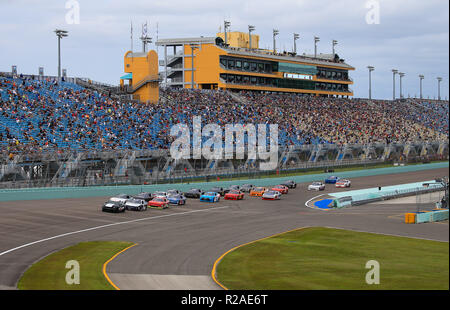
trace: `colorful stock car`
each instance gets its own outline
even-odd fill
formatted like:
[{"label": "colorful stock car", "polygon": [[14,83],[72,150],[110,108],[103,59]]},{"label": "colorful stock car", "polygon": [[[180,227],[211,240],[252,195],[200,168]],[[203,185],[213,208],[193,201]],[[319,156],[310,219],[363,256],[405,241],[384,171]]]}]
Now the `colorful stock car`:
[{"label": "colorful stock car", "polygon": [[242,191],[234,190],[232,190],[225,194],[224,199],[229,200],[240,200],[244,199],[244,193],[240,192]]},{"label": "colorful stock car", "polygon": [[220,200],[220,194],[215,192],[206,192],[200,196],[200,201],[205,202],[219,202]]}]

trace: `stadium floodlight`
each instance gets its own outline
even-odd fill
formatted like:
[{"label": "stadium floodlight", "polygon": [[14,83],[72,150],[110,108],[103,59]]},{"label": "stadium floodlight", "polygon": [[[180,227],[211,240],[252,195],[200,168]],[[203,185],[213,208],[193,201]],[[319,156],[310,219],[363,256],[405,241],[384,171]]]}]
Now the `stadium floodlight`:
[{"label": "stadium floodlight", "polygon": [[255,26],[249,25],[248,24],[249,38],[249,49],[252,49],[252,34],[251,36],[252,30],[253,32],[255,30]]},{"label": "stadium floodlight", "polygon": [[228,21],[224,21],[224,28],[225,46],[226,46],[228,42],[227,39],[227,31],[231,25],[232,24]]},{"label": "stadium floodlight", "polygon": [[440,91],[440,84],[442,80],[442,77],[437,77],[438,85],[438,100],[441,100]]},{"label": "stadium floodlight", "polygon": [[276,53],[276,37],[279,33],[280,32],[276,29],[273,29],[273,53]]},{"label": "stadium floodlight", "polygon": [[61,79],[61,57],[60,40],[63,38],[68,36],[68,31],[59,29],[57,29],[53,32],[55,32],[58,38],[58,81],[62,80]]},{"label": "stadium floodlight", "polygon": [[393,100],[395,100],[395,76],[398,72],[398,70],[394,69],[392,69],[393,75]]},{"label": "stadium floodlight", "polygon": [[367,67],[369,71],[369,100],[373,99],[372,98],[371,93],[371,72],[374,71],[374,67],[373,66],[369,66]]},{"label": "stadium floodlight", "polygon": [[317,55],[317,42],[321,41],[320,40],[320,38],[315,36],[314,39],[314,56],[316,59]]},{"label": "stadium floodlight", "polygon": [[297,40],[300,38],[299,34],[295,33],[293,34],[294,42],[294,54],[297,54],[297,50],[296,41]]},{"label": "stadium floodlight", "polygon": [[195,86],[194,77],[194,50],[199,48],[199,45],[197,44],[190,44],[191,50],[192,50],[191,59],[192,63],[191,70],[191,87],[193,90]]},{"label": "stadium floodlight", "polygon": [[400,99],[404,98],[403,97],[402,88],[402,79],[405,75],[405,73],[401,72],[397,73],[399,74],[400,80]]},{"label": "stadium floodlight", "polygon": [[335,52],[335,47],[338,43],[338,41],[336,40],[332,40],[332,54],[334,58]]},{"label": "stadium floodlight", "polygon": [[420,83],[420,99],[423,99],[422,92],[422,80],[424,79],[424,75],[419,75]]}]

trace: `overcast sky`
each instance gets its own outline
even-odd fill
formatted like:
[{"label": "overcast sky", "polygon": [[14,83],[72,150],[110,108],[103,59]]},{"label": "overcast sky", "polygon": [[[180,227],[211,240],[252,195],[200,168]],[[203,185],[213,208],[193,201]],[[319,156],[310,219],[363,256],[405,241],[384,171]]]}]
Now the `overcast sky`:
[{"label": "overcast sky", "polygon": [[[423,91],[425,97],[437,97],[437,76],[442,77],[441,98],[449,97],[449,0],[316,0],[229,0],[225,1],[207,0],[79,0],[79,24],[67,24],[67,16],[72,17],[70,9],[66,9],[67,0],[0,0],[0,71],[10,71],[13,64],[18,66],[18,72],[37,74],[40,66],[44,66],[46,75],[57,75],[57,40],[53,31],[58,27],[69,31],[69,37],[62,40],[62,67],[67,69],[69,76],[87,77],[91,79],[117,85],[123,72],[123,55],[131,47],[130,32],[130,22],[134,24],[134,50],[141,50],[141,44],[138,40],[142,23],[148,21],[149,35],[156,39],[156,25],[159,25],[159,38],[206,36],[215,36],[225,19],[231,22],[231,31],[247,31],[248,24],[256,26],[255,34],[260,34],[260,48],[272,47],[272,29],[278,28],[277,47],[282,50],[292,51],[293,45],[293,32],[299,33],[301,37],[297,42],[297,50],[301,53],[314,53],[313,36],[319,36],[318,53],[331,53],[331,40],[339,40],[335,51],[357,70],[350,73],[355,83],[352,87],[355,97],[368,97],[368,65],[374,66],[376,70],[372,74],[372,97],[377,98],[392,98],[392,68],[398,69],[406,74],[403,80],[403,96],[414,96],[419,94],[419,74],[424,74]],[[397,97],[399,94],[399,84],[397,76]],[[379,3],[379,16],[375,4]]]}]

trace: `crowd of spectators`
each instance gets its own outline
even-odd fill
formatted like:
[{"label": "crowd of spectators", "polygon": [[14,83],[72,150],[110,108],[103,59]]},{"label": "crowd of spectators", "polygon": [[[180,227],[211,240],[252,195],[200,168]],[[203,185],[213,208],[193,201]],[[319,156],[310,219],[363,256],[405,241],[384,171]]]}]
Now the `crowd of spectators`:
[{"label": "crowd of spectators", "polygon": [[106,95],[69,83],[61,82],[0,78],[0,136],[2,153],[29,152],[39,152],[46,149],[100,149],[104,150],[125,149],[168,149],[174,138],[169,135],[171,126],[177,123],[191,124],[194,116],[202,116],[202,124],[216,123],[222,126],[226,124],[278,124],[280,133],[279,142],[283,146],[321,143],[348,144],[407,142],[422,140],[448,140],[449,109],[446,102],[431,102],[424,100],[391,101],[316,97],[291,94],[260,93],[243,91],[237,94],[215,90],[161,89],[159,104],[141,104],[134,102],[121,102]]}]

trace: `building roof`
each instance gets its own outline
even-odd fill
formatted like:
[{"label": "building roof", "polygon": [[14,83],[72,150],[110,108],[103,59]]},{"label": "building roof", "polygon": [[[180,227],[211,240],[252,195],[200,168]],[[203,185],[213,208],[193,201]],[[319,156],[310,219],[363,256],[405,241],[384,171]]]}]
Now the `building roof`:
[{"label": "building roof", "polygon": [[196,37],[192,38],[181,38],[163,39],[159,39],[156,43],[157,46],[162,46],[167,45],[171,46],[175,45],[179,45],[195,43],[202,44],[215,44],[215,41],[216,37]]},{"label": "building roof", "polygon": [[275,54],[266,50],[258,50],[252,49],[251,51],[247,49],[230,48],[220,47],[223,49],[229,53],[229,54],[247,56],[255,56],[274,60],[295,61],[302,62],[315,65],[320,65],[340,67],[344,69],[350,70],[354,70],[354,67],[351,66],[344,62],[336,62],[332,61],[332,56],[327,54],[321,54],[314,58],[314,56],[302,55],[298,55],[294,56],[290,55],[285,55],[281,53],[277,53]]}]

